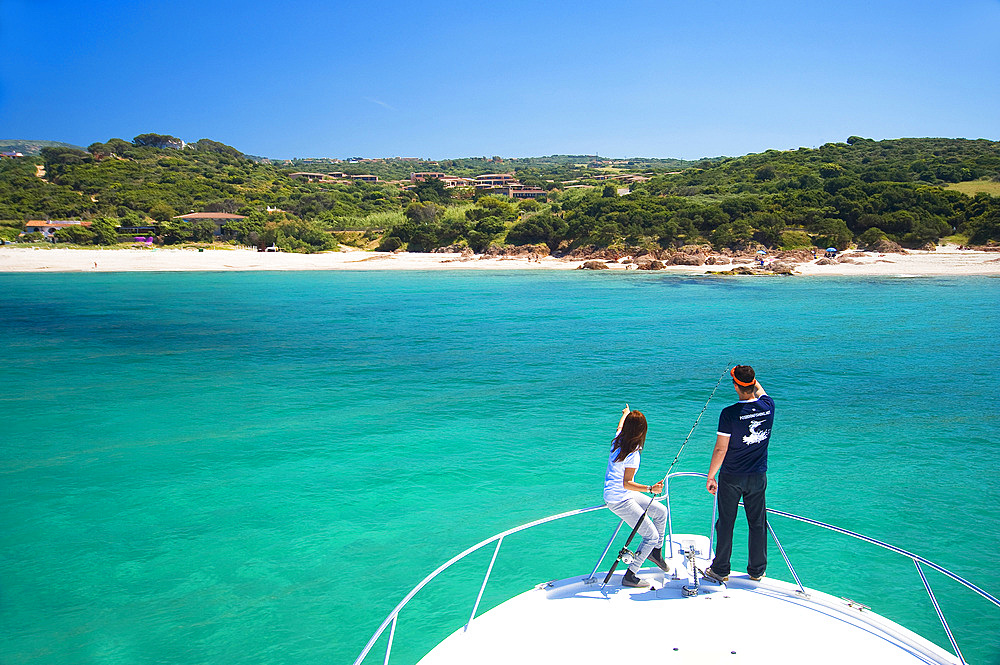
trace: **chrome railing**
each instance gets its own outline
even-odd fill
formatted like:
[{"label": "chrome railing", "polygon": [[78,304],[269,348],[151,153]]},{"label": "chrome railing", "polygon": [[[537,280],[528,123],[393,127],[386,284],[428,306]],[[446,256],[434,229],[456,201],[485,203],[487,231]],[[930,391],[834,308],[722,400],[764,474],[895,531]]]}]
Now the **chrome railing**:
[{"label": "chrome railing", "polygon": [[[441,573],[470,554],[492,543],[497,543],[468,621],[463,628],[467,630],[474,619],[501,546],[505,537],[537,526],[569,517],[607,509],[606,504],[561,513],[530,522],[497,534],[470,547],[445,562],[419,582],[396,606],[377,629],[353,664],[360,665],[388,627],[390,631],[383,664],[388,665],[399,613],[418,592]],[[962,664],[966,663],[947,621],[927,580],[921,565],[926,565],[965,587],[1000,608],[1000,599],[954,573],[920,556],[876,539],[835,526],[768,507],[767,513],[822,528],[866,542],[911,559],[916,567],[919,576],[956,655]],[[656,499],[667,502],[668,524],[667,540],[671,542],[671,557],[673,530],[669,498],[669,482],[670,478],[689,477],[707,478],[706,474],[693,472],[678,472],[669,474],[665,481],[664,496]],[[768,519],[768,529],[802,595],[806,592]],[[624,523],[620,521],[589,577],[591,581]],[[713,515],[710,527],[710,550],[714,539],[714,526],[717,508],[713,501]]]}]

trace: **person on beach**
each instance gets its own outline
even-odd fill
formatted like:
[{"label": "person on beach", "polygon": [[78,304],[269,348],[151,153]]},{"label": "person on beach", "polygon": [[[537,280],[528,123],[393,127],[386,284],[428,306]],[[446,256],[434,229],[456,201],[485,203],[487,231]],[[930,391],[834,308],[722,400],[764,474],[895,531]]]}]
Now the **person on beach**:
[{"label": "person on beach", "polygon": [[739,502],[742,498],[749,529],[748,541],[749,557],[747,571],[751,580],[758,581],[764,576],[766,567],[767,530],[765,496],[768,446],[774,417],[774,402],[757,381],[752,367],[738,364],[730,372],[739,401],[725,408],[720,415],[716,442],[711,458],[706,487],[709,493],[717,494],[718,514],[716,525],[716,551],[714,559],[704,576],[721,583],[728,580],[733,543],[733,532]]},{"label": "person on beach", "polygon": [[623,577],[622,584],[629,587],[649,587],[649,582],[638,577],[638,572],[647,558],[665,572],[669,572],[669,566],[662,556],[662,548],[666,531],[667,513],[663,505],[652,498],[645,497],[641,492],[648,492],[655,495],[663,491],[663,480],[651,485],[643,485],[635,482],[635,475],[640,465],[640,454],[644,446],[647,424],[645,416],[639,411],[631,411],[627,403],[623,410],[608,458],[603,497],[610,510],[632,527],[642,518],[638,532],[641,537],[635,559],[628,567]]}]

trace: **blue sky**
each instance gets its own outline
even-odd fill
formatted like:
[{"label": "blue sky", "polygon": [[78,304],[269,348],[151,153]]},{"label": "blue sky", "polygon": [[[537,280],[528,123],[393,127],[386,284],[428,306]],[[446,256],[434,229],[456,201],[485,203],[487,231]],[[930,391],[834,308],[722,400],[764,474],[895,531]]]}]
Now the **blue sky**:
[{"label": "blue sky", "polygon": [[148,132],[171,134],[188,141],[211,137],[251,154],[273,157],[516,157],[564,154],[695,158],[815,146],[857,135],[876,139],[927,136],[1000,139],[1000,0],[822,2],[796,1],[522,2],[517,0],[489,3],[177,0],[155,2],[0,0],[0,138],[59,140],[80,145]]}]

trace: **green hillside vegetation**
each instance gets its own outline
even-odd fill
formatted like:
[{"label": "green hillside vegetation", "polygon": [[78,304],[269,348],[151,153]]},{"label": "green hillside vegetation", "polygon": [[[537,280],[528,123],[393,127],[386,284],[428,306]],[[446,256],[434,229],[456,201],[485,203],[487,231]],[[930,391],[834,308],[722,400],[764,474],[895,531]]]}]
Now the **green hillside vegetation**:
[{"label": "green hillside vegetation", "polygon": [[[918,248],[956,234],[976,245],[1000,241],[1000,198],[989,195],[1000,182],[1000,142],[956,139],[904,139],[877,141],[857,137],[822,147],[699,160],[613,159],[574,155],[514,159],[470,158],[434,162],[398,159],[356,161],[304,160],[270,163],[208,138],[187,144],[169,135],[143,134],[130,141],[115,138],[83,149],[59,145],[43,146],[37,156],[0,160],[0,221],[0,237],[15,240],[28,219],[82,219],[94,224],[57,232],[58,241],[112,244],[123,238],[116,227],[153,227],[160,243],[213,241],[211,222],[188,223],[173,217],[193,211],[238,213],[247,219],[228,224],[230,242],[254,245],[274,244],[294,251],[321,251],[345,242],[369,248],[427,251],[446,246],[482,251],[493,245],[546,245],[552,253],[604,247],[668,249],[687,244],[711,243],[716,249],[779,248],[873,245],[882,238]],[[422,170],[469,177],[489,173],[511,173],[524,184],[546,190],[546,198],[515,201],[491,192],[461,188],[449,189],[434,179],[407,189],[409,173]],[[295,171],[378,175],[382,182],[308,182],[288,177]],[[602,179],[615,174],[643,175],[649,180],[630,184],[631,193],[619,195],[623,182]]]},{"label": "green hillside vegetation", "polygon": [[983,179],[1000,182],[1000,143],[986,140],[938,139],[905,139],[877,141],[852,136],[846,143],[827,144],[819,148],[780,152],[773,151],[727,160],[708,169],[692,169],[678,175],[655,178],[643,186],[644,193],[700,201],[701,224],[695,221],[696,230],[717,246],[734,246],[752,239],[770,247],[782,245],[782,237],[788,230],[801,230],[813,237],[817,245],[829,244],[843,249],[856,241],[868,245],[882,235],[909,247],[920,247],[958,231],[977,244],[1000,239],[997,201],[981,193],[971,197],[947,188],[950,184]]}]

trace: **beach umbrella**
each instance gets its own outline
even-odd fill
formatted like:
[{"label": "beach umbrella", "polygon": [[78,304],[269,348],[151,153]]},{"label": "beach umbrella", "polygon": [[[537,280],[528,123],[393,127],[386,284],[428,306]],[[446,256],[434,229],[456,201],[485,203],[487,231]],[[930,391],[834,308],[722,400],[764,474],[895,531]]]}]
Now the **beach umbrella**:
[{"label": "beach umbrella", "polygon": [[825,250],[828,252],[836,252],[837,250],[837,249],[833,247],[829,247]]},{"label": "beach umbrella", "polygon": [[757,250],[757,254],[765,254],[767,253],[766,250],[761,249],[763,250]]}]

